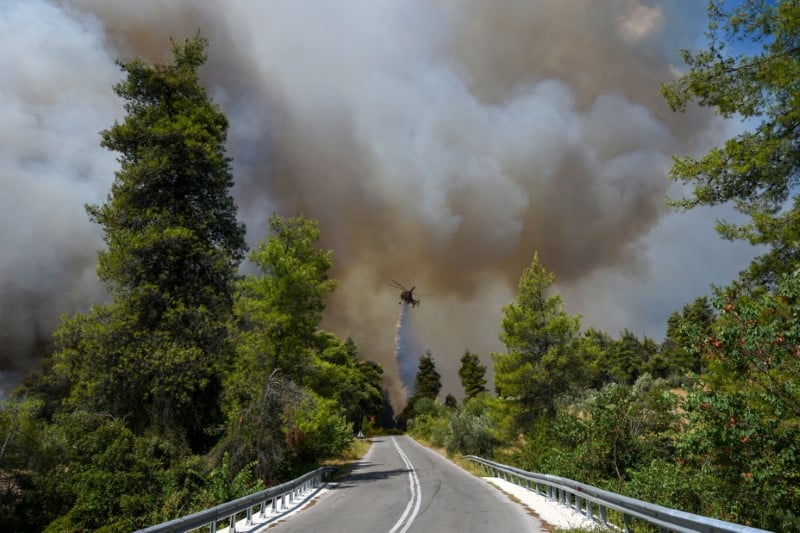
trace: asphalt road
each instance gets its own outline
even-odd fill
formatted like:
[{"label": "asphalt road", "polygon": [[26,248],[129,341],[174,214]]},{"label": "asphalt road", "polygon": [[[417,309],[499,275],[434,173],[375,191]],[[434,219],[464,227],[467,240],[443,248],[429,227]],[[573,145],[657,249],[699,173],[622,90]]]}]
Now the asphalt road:
[{"label": "asphalt road", "polygon": [[469,532],[513,533],[546,531],[537,519],[528,515],[523,508],[486,482],[460,469],[436,453],[403,436],[374,438],[370,450],[354,469],[350,477],[340,482],[307,508],[281,522],[269,526],[269,532],[340,532],[344,533]]}]

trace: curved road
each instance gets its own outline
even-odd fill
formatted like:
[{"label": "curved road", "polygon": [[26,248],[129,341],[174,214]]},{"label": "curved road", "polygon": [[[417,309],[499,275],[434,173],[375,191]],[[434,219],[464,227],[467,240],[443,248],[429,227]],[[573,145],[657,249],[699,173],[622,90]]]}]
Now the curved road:
[{"label": "curved road", "polygon": [[444,532],[469,532],[516,533],[525,531],[546,532],[537,519],[528,515],[523,508],[483,480],[469,474],[435,453],[405,436],[373,438],[370,450],[356,466],[350,476],[333,487],[309,507],[284,521],[269,527],[269,532],[315,532],[369,533]]}]

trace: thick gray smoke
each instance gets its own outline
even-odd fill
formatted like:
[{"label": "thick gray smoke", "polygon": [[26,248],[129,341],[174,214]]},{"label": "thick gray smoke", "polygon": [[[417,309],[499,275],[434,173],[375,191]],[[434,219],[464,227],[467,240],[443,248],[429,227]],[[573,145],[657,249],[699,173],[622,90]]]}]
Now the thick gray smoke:
[{"label": "thick gray smoke", "polygon": [[[690,0],[509,0],[498,2],[475,0],[272,0],[258,3],[241,0],[110,2],[103,0],[0,1],[0,125],[0,178],[3,186],[0,276],[3,304],[0,315],[6,369],[35,367],[36,353],[63,312],[73,312],[102,297],[94,277],[95,252],[103,243],[83,212],[83,203],[103,201],[113,179],[114,155],[98,147],[98,133],[122,115],[110,85],[121,76],[113,61],[138,56],[157,63],[169,59],[169,35],[181,40],[200,28],[212,43],[202,79],[230,119],[229,149],[237,181],[235,192],[251,243],[265,236],[265,220],[274,210],[285,215],[305,214],[321,221],[325,247],[333,249],[339,288],[330,301],[325,326],[340,335],[353,335],[365,357],[392,366],[395,296],[385,282],[398,277],[430,294],[416,315],[421,343],[433,351],[447,391],[460,395],[456,374],[460,356],[467,348],[488,360],[488,352],[502,348],[496,340],[501,307],[512,298],[519,275],[537,250],[546,267],[556,273],[569,311],[585,313],[584,322],[617,333],[624,327],[659,337],[670,312],[742,268],[749,252],[718,241],[709,212],[674,217],[663,206],[671,154],[700,151],[724,136],[724,126],[705,113],[673,114],[658,95],[658,84],[674,76],[680,47],[694,45],[704,26],[703,3]],[[394,395],[403,393],[398,376],[389,375]],[[693,231],[674,234],[687,224]]]}]

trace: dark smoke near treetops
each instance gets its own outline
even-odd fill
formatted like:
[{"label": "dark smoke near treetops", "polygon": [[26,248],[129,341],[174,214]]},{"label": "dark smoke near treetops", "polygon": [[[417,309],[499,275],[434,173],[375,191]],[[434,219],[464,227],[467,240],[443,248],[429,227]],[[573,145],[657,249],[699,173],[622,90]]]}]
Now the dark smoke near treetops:
[{"label": "dark smoke near treetops", "polygon": [[547,269],[554,271],[568,310],[614,335],[627,326],[638,334],[661,335],[668,313],[742,269],[750,252],[718,241],[709,212],[672,215],[664,207],[671,155],[702,151],[729,133],[727,125],[702,112],[672,114],[658,93],[659,83],[673,78],[681,67],[677,50],[697,44],[705,23],[703,2],[624,0],[351,0],[188,1],[14,0],[0,3],[0,177],[1,183],[0,358],[6,389],[36,365],[61,314],[82,311],[105,296],[93,273],[101,232],[89,222],[82,205],[104,201],[116,170],[115,155],[99,147],[99,132],[123,117],[121,104],[110,88],[122,76],[114,61],[139,56],[156,63],[169,60],[169,36],[182,40],[200,29],[210,41],[209,60],[202,70],[203,83],[231,121],[227,148],[234,160],[235,194],[251,244],[265,236],[267,216],[304,214],[321,221],[324,248],[333,249],[338,291],[330,298],[324,327],[341,336],[353,335],[365,358],[384,363],[393,395],[401,389],[393,358],[398,295],[386,283],[393,278],[417,287],[424,304],[410,310],[421,345],[432,350],[446,392],[461,394],[456,375],[460,357],[467,348],[489,362],[489,352],[503,349],[497,338],[501,307],[513,298],[519,276],[537,250]]}]

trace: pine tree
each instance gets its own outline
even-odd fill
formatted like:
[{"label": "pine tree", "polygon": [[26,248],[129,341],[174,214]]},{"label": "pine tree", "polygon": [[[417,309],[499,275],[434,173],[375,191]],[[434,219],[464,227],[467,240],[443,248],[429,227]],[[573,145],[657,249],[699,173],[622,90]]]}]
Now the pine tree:
[{"label": "pine tree", "polygon": [[522,274],[516,300],[503,308],[500,338],[509,352],[492,354],[494,362],[495,388],[507,408],[507,429],[526,427],[538,416],[554,414],[556,398],[583,381],[583,370],[574,347],[580,325],[580,318],[567,315],[559,295],[547,296],[546,292],[555,281],[555,275],[545,270],[536,254],[532,263]]},{"label": "pine tree", "polygon": [[173,63],[154,67],[138,59],[120,65],[128,77],[114,87],[115,93],[125,100],[126,119],[102,133],[102,146],[120,153],[120,167],[105,204],[86,207],[91,219],[102,227],[107,249],[99,253],[98,274],[113,297],[111,305],[95,307],[88,315],[77,315],[63,322],[57,334],[56,366],[72,381],[72,402],[125,420],[136,430],[152,428],[201,448],[208,443],[207,427],[219,421],[220,372],[229,362],[231,350],[226,327],[231,315],[235,274],[245,250],[244,226],[236,220],[236,207],[230,192],[233,180],[225,146],[228,121],[198,82],[198,70],[206,58],[207,41],[198,35],[181,45],[173,42]]},{"label": "pine tree", "polygon": [[[696,51],[683,50],[682,55],[689,69],[680,78],[662,87],[662,92],[674,110],[684,110],[691,101],[716,110],[723,117],[740,119],[751,127],[700,157],[676,157],[670,175],[677,181],[694,186],[692,196],[673,202],[679,207],[687,209],[702,205],[732,204],[750,219],[743,224],[720,222],[717,230],[727,239],[744,239],[756,245],[765,245],[767,251],[755,260],[744,276],[745,283],[773,287],[781,273],[792,272],[800,261],[800,193],[800,159],[797,148],[800,88],[797,82],[800,71],[800,48],[798,44],[800,5],[797,0],[753,1],[732,3],[712,0],[709,4],[708,46]],[[753,43],[743,53],[740,43]]]},{"label": "pine tree", "polygon": [[306,385],[311,377],[317,331],[325,308],[325,300],[336,285],[336,281],[329,278],[328,272],[332,265],[332,252],[316,248],[320,237],[319,222],[305,217],[282,217],[274,213],[268,220],[269,238],[259,243],[248,257],[260,270],[261,274],[245,276],[238,284],[235,312],[237,326],[238,382],[231,385],[235,394],[249,395],[245,403],[259,395],[261,384],[274,370],[300,385]]},{"label": "pine tree", "polygon": [[414,389],[416,396],[436,399],[442,387],[441,380],[441,376],[436,369],[432,354],[430,350],[426,350],[424,355],[420,357],[418,369],[416,376]]},{"label": "pine tree", "polygon": [[444,406],[448,408],[453,409],[457,408],[458,406],[457,400],[453,394],[449,393],[445,396]]},{"label": "pine tree", "polygon": [[710,334],[715,318],[715,314],[707,297],[703,296],[696,299],[690,304],[684,305],[681,313],[675,312],[668,318],[665,340],[662,346],[663,356],[674,372],[683,372],[687,371],[700,372],[703,366],[699,350],[696,349],[696,345],[704,340]]},{"label": "pine tree", "polygon": [[458,373],[465,393],[465,402],[486,391],[486,382],[485,375],[487,367],[481,363],[477,355],[466,350],[461,359],[461,366]]}]

